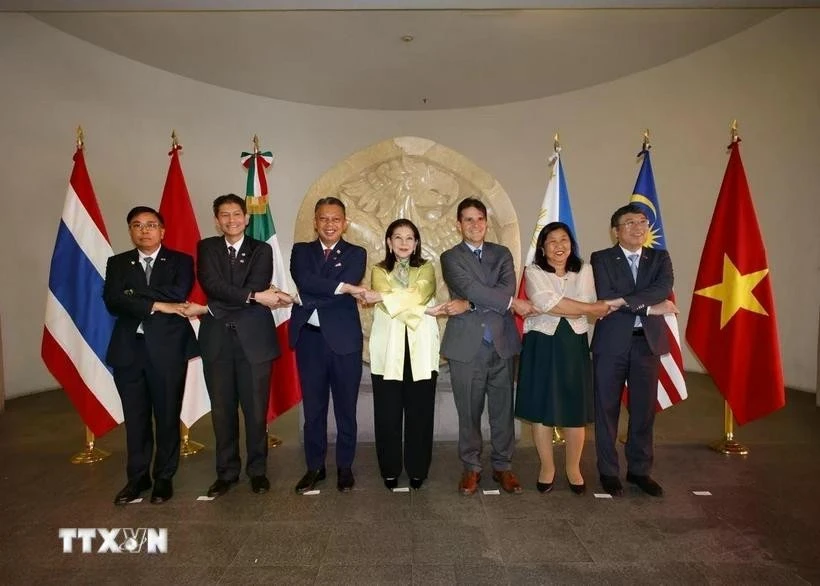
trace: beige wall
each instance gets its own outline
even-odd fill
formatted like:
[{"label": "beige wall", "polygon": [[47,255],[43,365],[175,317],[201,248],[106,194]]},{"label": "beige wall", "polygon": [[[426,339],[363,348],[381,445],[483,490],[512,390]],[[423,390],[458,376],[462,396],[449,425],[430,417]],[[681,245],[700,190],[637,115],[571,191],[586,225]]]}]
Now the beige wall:
[{"label": "beige wall", "polygon": [[[356,111],[300,105],[238,93],[185,79],[123,58],[66,35],[24,15],[0,14],[0,189],[4,205],[2,238],[0,308],[3,325],[7,397],[56,386],[40,361],[39,350],[50,257],[72,162],[74,128],[81,122],[87,134],[86,159],[115,250],[129,246],[123,216],[135,203],[158,205],[168,163],[169,133],[175,127],[184,146],[183,165],[203,234],[211,234],[209,203],[216,194],[245,189],[239,155],[255,132],[278,157],[269,175],[274,216],[285,252],[291,248],[294,221],[301,199],[314,179],[346,155],[393,135],[423,136],[461,152],[499,179],[516,206],[525,243],[543,196],[552,134],[560,128],[564,148],[564,163],[583,252],[609,245],[607,223],[611,210],[628,200],[638,168],[635,159],[643,128],[650,127],[654,141],[653,162],[670,249],[676,269],[676,286],[685,325],[697,264],[726,162],[727,125],[734,116],[740,120],[744,160],[767,246],[775,292],[787,384],[812,391],[816,381],[817,308],[820,304],[820,239],[817,235],[820,129],[820,10],[790,10],[721,43],[662,66],[605,84],[550,98],[486,108],[423,112]],[[701,370],[686,347],[686,369]]]}]

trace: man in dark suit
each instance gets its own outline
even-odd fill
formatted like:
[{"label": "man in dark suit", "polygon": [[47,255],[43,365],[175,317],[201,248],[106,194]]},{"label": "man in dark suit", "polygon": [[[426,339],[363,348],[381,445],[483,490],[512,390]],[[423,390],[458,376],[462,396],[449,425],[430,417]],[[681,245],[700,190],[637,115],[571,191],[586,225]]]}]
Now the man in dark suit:
[{"label": "man in dark suit", "polygon": [[614,496],[622,495],[623,490],[619,477],[618,455],[615,448],[622,391],[628,383],[629,428],[625,451],[627,463],[627,479],[652,496],[663,496],[662,487],[649,476],[653,461],[653,429],[660,357],[670,350],[662,314],[678,312],[673,303],[667,300],[672,293],[673,271],[668,251],[661,249],[643,248],[649,229],[648,220],[639,207],[631,204],[617,209],[611,217],[611,225],[617,244],[611,248],[594,252],[590,260],[593,271],[598,298],[606,300],[614,310],[596,323],[591,348],[593,355],[597,465],[603,490]]},{"label": "man in dark suit", "polygon": [[364,248],[349,243],[341,239],[347,225],[344,202],[334,197],[325,197],[315,204],[314,227],[318,235],[317,240],[294,244],[290,265],[301,303],[293,306],[289,330],[290,344],[295,350],[302,391],[304,416],[304,443],[307,471],[294,488],[298,494],[307,492],[326,477],[325,463],[327,447],[327,415],[330,393],[332,393],[337,430],[336,455],[338,491],[351,491],[355,481],[352,470],[357,438],[356,408],[362,369],[362,355],[363,337],[357,303],[353,295],[367,290],[359,285],[364,276],[366,265],[366,252]]},{"label": "man in dark suit", "polygon": [[515,298],[516,278],[512,255],[506,247],[485,241],[487,226],[486,206],[478,199],[468,198],[459,203],[457,224],[464,241],[443,253],[440,257],[443,275],[452,299],[444,308],[449,317],[441,347],[442,355],[448,359],[454,398],[459,420],[459,454],[464,468],[458,490],[465,495],[475,494],[480,480],[482,447],[481,420],[486,395],[491,433],[493,479],[508,493],[520,493],[522,489],[510,466],[515,442],[513,412],[514,356],[519,353],[521,345],[511,310],[525,316],[533,311],[532,302]]},{"label": "man in dark suit", "polygon": [[[193,259],[189,255],[161,246],[165,231],[163,217],[151,207],[139,206],[132,209],[127,216],[130,236],[135,249],[108,258],[103,296],[108,312],[117,317],[105,360],[113,369],[114,380],[121,398],[126,429],[128,483],[115,497],[114,504],[123,505],[135,499],[152,486],[149,468],[154,456],[152,503],[160,504],[173,496],[172,479],[178,467],[180,448],[179,424],[188,360],[199,354],[194,332],[187,318],[182,315],[182,306],[194,283]],[[156,430],[156,455],[152,418],[152,412]]]},{"label": "man in dark suit", "polygon": [[272,362],[280,354],[274,321],[269,307],[273,307],[268,298],[281,295],[284,304],[289,298],[270,289],[273,272],[272,250],[269,244],[244,235],[249,220],[244,199],[232,193],[215,198],[213,208],[216,224],[222,235],[201,240],[198,245],[198,280],[208,299],[207,306],[190,307],[189,314],[202,314],[199,338],[202,354],[204,374],[212,406],[212,419],[216,443],[216,463],[217,479],[208,489],[208,497],[223,496],[239,478],[241,467],[239,444],[238,407],[242,409],[245,426],[247,461],[245,471],[250,478],[252,491],[259,494],[269,491],[270,484],[266,475],[267,451],[266,419]]}]

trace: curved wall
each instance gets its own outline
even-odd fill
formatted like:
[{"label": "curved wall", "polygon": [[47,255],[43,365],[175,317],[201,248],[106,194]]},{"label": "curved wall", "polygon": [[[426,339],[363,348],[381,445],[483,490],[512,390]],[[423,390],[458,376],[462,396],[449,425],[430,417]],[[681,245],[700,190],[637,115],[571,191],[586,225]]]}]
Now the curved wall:
[{"label": "curved wall", "polygon": [[[607,227],[611,211],[628,200],[638,169],[635,158],[645,126],[652,130],[654,168],[674,268],[684,327],[700,253],[726,162],[727,126],[732,117],[740,120],[744,161],[768,251],[776,299],[786,379],[790,386],[811,390],[815,384],[818,306],[820,302],[820,239],[816,236],[820,110],[820,37],[820,10],[790,10],[723,42],[667,64],[605,84],[549,98],[485,108],[421,112],[360,111],[300,105],[241,94],[182,78],[111,54],[20,14],[0,14],[0,148],[0,185],[4,206],[0,274],[4,275],[0,295],[7,397],[11,397],[56,386],[41,362],[39,352],[49,262],[72,162],[74,130],[81,122],[87,134],[86,159],[115,250],[128,248],[124,214],[134,204],[158,205],[167,170],[170,129],[176,129],[185,148],[182,162],[203,235],[211,234],[210,202],[217,194],[244,190],[245,176],[238,157],[255,132],[277,157],[268,177],[273,212],[283,250],[290,250],[298,207],[313,181],[353,152],[391,136],[423,136],[462,153],[499,180],[517,209],[522,241],[526,243],[543,196],[553,132],[561,130],[563,158],[582,249],[586,253],[610,245]],[[700,366],[685,347],[686,369],[700,370]]]}]

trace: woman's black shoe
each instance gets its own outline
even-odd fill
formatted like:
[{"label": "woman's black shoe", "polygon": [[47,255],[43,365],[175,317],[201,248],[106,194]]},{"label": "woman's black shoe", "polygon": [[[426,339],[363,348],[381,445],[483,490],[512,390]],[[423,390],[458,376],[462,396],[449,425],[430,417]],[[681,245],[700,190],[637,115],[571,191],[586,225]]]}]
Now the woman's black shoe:
[{"label": "woman's black shoe", "polygon": [[537,491],[541,493],[546,493],[550,492],[553,488],[553,482],[545,483],[538,481],[537,480],[536,485]]},{"label": "woman's black shoe", "polygon": [[398,487],[398,478],[394,477],[392,478],[384,478],[384,484],[387,489],[392,490]]},{"label": "woman's black shoe", "polygon": [[410,487],[416,490],[420,489],[423,484],[425,479],[416,477],[412,477],[411,479],[410,477]]},{"label": "woman's black shoe", "polygon": [[573,493],[577,495],[583,495],[586,491],[586,487],[585,483],[577,484],[573,484],[567,479],[570,488]]}]

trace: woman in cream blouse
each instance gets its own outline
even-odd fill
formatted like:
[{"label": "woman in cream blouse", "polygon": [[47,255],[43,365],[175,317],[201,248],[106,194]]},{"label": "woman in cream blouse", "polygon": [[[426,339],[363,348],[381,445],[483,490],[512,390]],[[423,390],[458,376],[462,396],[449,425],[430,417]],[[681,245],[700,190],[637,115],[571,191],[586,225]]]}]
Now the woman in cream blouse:
[{"label": "woman in cream blouse", "polygon": [[410,220],[400,219],[391,223],[386,232],[386,258],[371,269],[371,289],[363,298],[368,303],[376,303],[369,342],[371,374],[373,385],[375,434],[378,462],[385,486],[389,489],[397,487],[403,461],[412,488],[419,489],[427,477],[432,455],[435,391],[439,359],[439,331],[435,316],[441,307],[435,305],[436,280],[432,264],[421,257],[421,239],[417,228]]},{"label": "woman in cream blouse", "polygon": [[515,410],[516,416],[532,423],[533,438],[540,460],[540,469],[536,487],[539,492],[546,493],[552,489],[555,475],[552,442],[553,426],[563,427],[566,440],[566,454],[565,471],[571,490],[578,495],[585,493],[585,483],[580,470],[580,460],[584,442],[585,425],[593,420],[592,375],[587,336],[588,326],[587,316],[602,317],[608,313],[610,307],[603,301],[597,301],[591,266],[579,259],[576,242],[568,226],[560,221],[545,225],[538,236],[534,262],[526,268],[526,294],[540,313],[525,319]]}]

